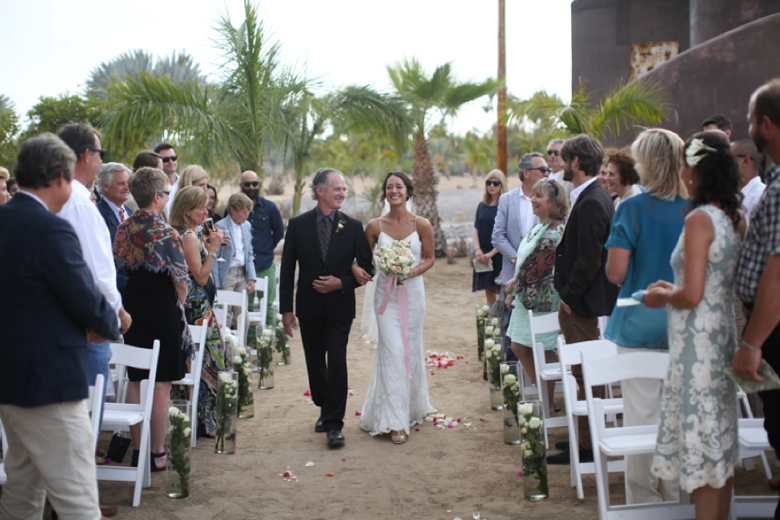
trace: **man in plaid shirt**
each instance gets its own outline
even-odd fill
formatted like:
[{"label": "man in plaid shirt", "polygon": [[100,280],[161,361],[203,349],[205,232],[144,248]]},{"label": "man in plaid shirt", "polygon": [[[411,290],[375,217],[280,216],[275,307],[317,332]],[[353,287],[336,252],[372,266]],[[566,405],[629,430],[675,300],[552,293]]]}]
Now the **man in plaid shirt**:
[{"label": "man in plaid shirt", "polygon": [[[770,364],[775,371],[780,373],[780,108],[780,79],[775,79],[756,90],[751,97],[749,107],[749,132],[758,149],[771,157],[776,165],[767,175],[767,188],[751,216],[750,224],[737,267],[736,278],[736,290],[746,307],[749,320],[732,364],[737,375],[747,380],[761,380],[756,371],[762,357]],[[780,390],[759,393],[763,403],[766,428],[770,442],[777,452],[780,448]],[[780,504],[774,517],[780,519]]]}]

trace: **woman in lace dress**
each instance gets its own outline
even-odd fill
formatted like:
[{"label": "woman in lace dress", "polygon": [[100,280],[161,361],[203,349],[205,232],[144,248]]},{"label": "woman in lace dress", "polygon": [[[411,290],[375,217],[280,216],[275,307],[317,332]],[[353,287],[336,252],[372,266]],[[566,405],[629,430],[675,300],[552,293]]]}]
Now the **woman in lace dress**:
[{"label": "woman in lace dress", "polygon": [[[377,313],[378,339],[376,359],[361,418],[361,428],[375,435],[390,433],[392,442],[398,444],[406,442],[411,426],[421,422],[428,413],[435,411],[429,401],[423,341],[423,323],[425,311],[425,291],[422,276],[434,263],[434,238],[432,226],[426,219],[418,217],[407,210],[406,203],[414,194],[412,183],[404,172],[389,172],[384,182],[383,193],[390,206],[389,213],[368,223],[366,234],[371,248],[384,246],[400,240],[408,241],[417,260],[404,284],[408,293],[408,350],[404,344],[397,289],[391,289],[383,314],[378,314],[385,296],[385,273],[378,273],[374,298],[374,307]],[[357,281],[364,282],[368,276],[358,267],[354,269]],[[406,366],[410,366],[410,376]]]},{"label": "woman in lace dress", "polygon": [[728,517],[735,465],[739,460],[737,421],[736,386],[723,370],[731,364],[737,342],[733,310],[734,274],[746,220],[740,210],[738,193],[739,169],[735,157],[730,153],[728,138],[720,131],[696,133],[686,144],[686,160],[681,176],[692,194],[683,232],[671,258],[675,284],[660,280],[650,286],[645,297],[646,305],[653,308],[667,305],[670,352],[670,367],[664,384],[657,442],[652,468],[652,474],[663,480],[678,480],[681,488],[694,495],[697,519],[724,519]]}]

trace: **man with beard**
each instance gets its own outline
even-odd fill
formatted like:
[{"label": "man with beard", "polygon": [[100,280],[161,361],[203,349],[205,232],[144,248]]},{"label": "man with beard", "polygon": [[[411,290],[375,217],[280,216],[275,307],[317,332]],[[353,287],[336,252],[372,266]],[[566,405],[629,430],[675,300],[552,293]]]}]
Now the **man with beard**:
[{"label": "man with beard", "polygon": [[[614,207],[610,195],[597,180],[603,158],[603,149],[599,141],[581,133],[564,142],[561,151],[563,162],[564,180],[573,182],[574,188],[570,194],[571,207],[563,236],[556,250],[555,275],[555,287],[560,297],[558,317],[561,332],[567,344],[599,339],[598,317],[611,314],[617,299],[619,288],[608,280],[605,271],[607,252],[605,245],[610,234]],[[579,418],[579,462],[593,462],[593,456],[588,419],[585,415]],[[584,400],[584,387],[581,365],[574,365],[571,371],[578,384],[578,399]],[[569,464],[570,458],[569,450],[577,448],[571,446],[561,453],[548,457],[548,464]],[[603,397],[602,389],[594,388],[594,396]]]},{"label": "man with beard", "polygon": [[[776,165],[767,173],[767,184],[763,195],[750,216],[750,222],[736,269],[735,285],[737,294],[743,303],[748,321],[732,363],[735,372],[740,378],[759,382],[763,378],[756,373],[762,357],[776,372],[780,372],[780,236],[777,231],[780,224],[780,149],[780,79],[775,79],[756,90],[751,97],[749,105],[749,133],[759,151],[770,156]],[[758,393],[763,404],[764,424],[770,443],[777,453],[780,446],[780,389]],[[775,513],[775,518],[780,518],[780,504]]]},{"label": "man with beard", "polygon": [[[251,225],[252,231],[252,246],[255,257],[255,268],[257,280],[264,278],[268,280],[268,293],[267,297],[268,307],[268,318],[273,317],[274,310],[271,304],[276,298],[276,267],[274,263],[274,249],[284,236],[284,227],[281,215],[275,204],[259,195],[260,180],[254,171],[245,171],[240,178],[240,186],[241,192],[248,196],[254,204],[247,220]],[[229,216],[226,209],[226,217]]]}]

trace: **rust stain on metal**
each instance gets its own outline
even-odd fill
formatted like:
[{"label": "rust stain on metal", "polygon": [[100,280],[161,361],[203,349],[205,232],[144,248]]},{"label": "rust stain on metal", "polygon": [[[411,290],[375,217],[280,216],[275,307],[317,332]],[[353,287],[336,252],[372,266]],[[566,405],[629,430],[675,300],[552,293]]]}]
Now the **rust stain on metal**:
[{"label": "rust stain on metal", "polygon": [[679,41],[659,41],[657,42],[649,42],[632,45],[631,58],[631,66],[632,70],[630,78],[635,79],[641,77],[661,64],[669,60],[678,55],[679,51]]}]

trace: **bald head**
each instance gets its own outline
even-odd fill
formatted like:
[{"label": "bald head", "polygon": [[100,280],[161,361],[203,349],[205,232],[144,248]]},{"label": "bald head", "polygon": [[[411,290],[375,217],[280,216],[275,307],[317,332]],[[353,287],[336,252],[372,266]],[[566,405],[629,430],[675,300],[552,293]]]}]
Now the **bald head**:
[{"label": "bald head", "polygon": [[240,185],[241,192],[248,196],[253,202],[256,201],[258,196],[260,183],[258,175],[253,171],[249,170],[242,173],[240,177]]},{"label": "bald head", "polygon": [[731,143],[730,148],[731,152],[736,156],[742,173],[743,178],[740,189],[753,179],[758,174],[759,166],[763,160],[763,156],[752,139],[744,139]]}]

